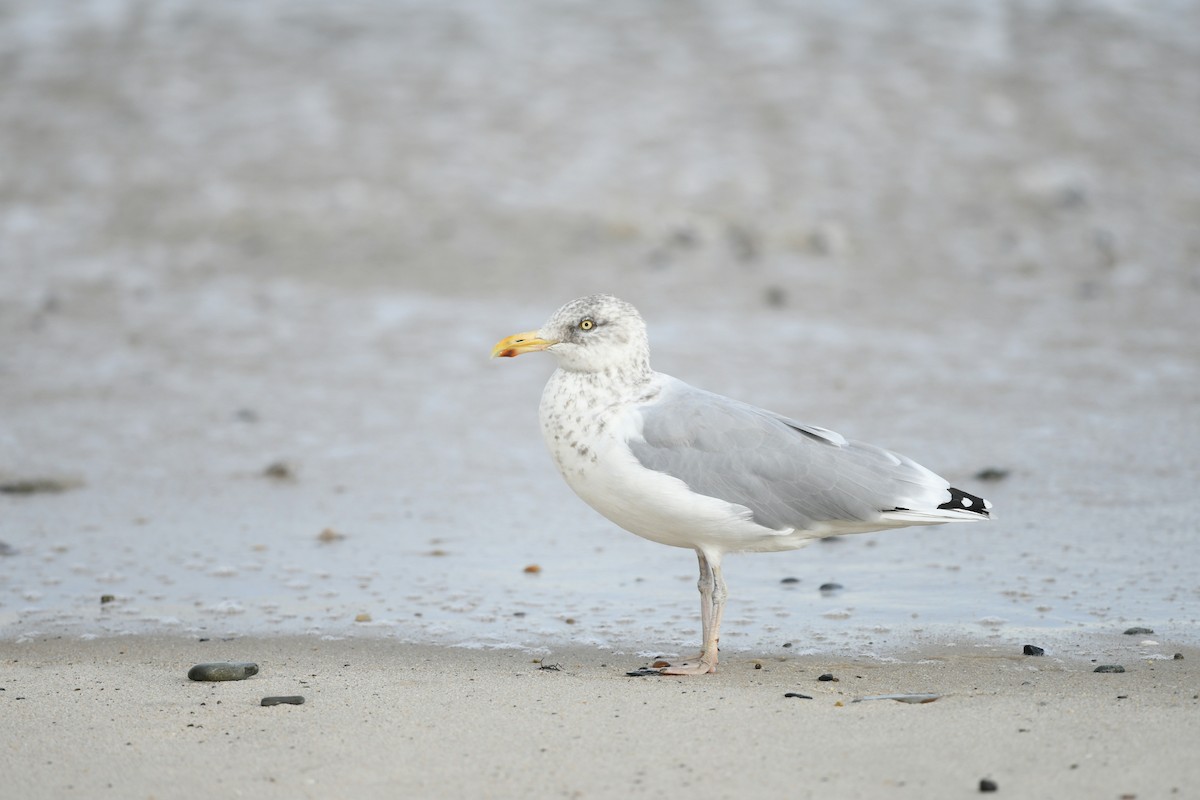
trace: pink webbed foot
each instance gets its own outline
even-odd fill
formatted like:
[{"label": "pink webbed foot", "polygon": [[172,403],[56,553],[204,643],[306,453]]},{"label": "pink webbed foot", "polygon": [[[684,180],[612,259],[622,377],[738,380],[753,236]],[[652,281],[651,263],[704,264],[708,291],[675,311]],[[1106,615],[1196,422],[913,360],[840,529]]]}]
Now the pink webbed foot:
[{"label": "pink webbed foot", "polygon": [[716,672],[716,664],[705,661],[701,658],[689,658],[689,660],[671,664],[659,670],[659,675],[705,675]]},{"label": "pink webbed foot", "polygon": [[664,667],[659,670],[661,675],[696,675],[716,673],[716,657],[710,659],[701,654],[691,658],[676,661]]}]

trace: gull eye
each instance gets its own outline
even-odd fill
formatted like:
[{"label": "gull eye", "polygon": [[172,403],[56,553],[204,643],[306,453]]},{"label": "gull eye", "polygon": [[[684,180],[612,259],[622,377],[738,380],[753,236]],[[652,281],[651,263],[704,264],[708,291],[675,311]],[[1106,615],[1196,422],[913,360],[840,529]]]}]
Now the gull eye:
[{"label": "gull eye", "polygon": [[596,326],[593,320],[589,318],[584,318],[586,319],[581,320],[578,326],[580,330],[585,331],[591,330]]}]

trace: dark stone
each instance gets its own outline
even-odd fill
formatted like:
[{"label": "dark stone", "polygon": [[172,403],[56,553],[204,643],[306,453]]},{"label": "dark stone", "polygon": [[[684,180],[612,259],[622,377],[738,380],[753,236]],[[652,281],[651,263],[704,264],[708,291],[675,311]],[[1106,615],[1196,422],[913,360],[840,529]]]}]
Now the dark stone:
[{"label": "dark stone", "polygon": [[1002,480],[1007,477],[1010,473],[1008,469],[993,467],[987,467],[977,472],[974,476],[977,480],[993,482]]},{"label": "dark stone", "polygon": [[1030,656],[1043,656],[1045,652],[1043,648],[1029,644],[1023,646],[1023,654]]},{"label": "dark stone", "polygon": [[795,577],[787,577],[779,581],[783,584],[795,584],[800,582],[800,579]]},{"label": "dark stone", "polygon": [[266,466],[262,472],[262,476],[281,481],[291,481],[295,479],[295,474],[293,469],[288,463],[281,461],[276,461]]},{"label": "dark stone", "polygon": [[194,665],[188,672],[188,679],[195,681],[227,681],[242,680],[258,673],[259,669],[257,664],[248,662],[220,662]]},{"label": "dark stone", "polygon": [[832,592],[841,590],[844,588],[842,584],[834,582],[827,582],[829,583],[824,583],[819,587],[819,591],[824,592]]},{"label": "dark stone", "polygon": [[1124,635],[1141,635],[1152,634],[1155,632],[1151,629],[1146,627],[1132,627],[1123,631]]},{"label": "dark stone", "polygon": [[1176,652],[1173,657],[1173,660],[1184,660],[1184,655],[1180,652]]},{"label": "dark stone", "polygon": [[632,677],[658,676],[662,675],[659,669],[651,668],[639,668],[641,669],[626,672],[626,675]]},{"label": "dark stone", "polygon": [[826,673],[818,676],[818,681],[828,682],[832,681],[836,681],[840,680],[830,673]]},{"label": "dark stone", "polygon": [[998,784],[994,781],[986,778],[980,780],[979,787],[979,791],[983,793],[997,792],[998,788]]},{"label": "dark stone", "polygon": [[305,697],[298,695],[293,696],[270,696],[262,698],[260,705],[265,707],[285,704],[300,705],[305,702]]},{"label": "dark stone", "polygon": [[1099,665],[1094,670],[1095,673],[1125,673],[1125,668],[1121,665]]},{"label": "dark stone", "polygon": [[0,493],[19,495],[29,495],[47,493],[60,493],[77,488],[82,485],[81,481],[70,479],[44,478],[25,478],[0,483]]},{"label": "dark stone", "polygon": [[795,692],[789,692],[784,694],[784,698],[810,699],[814,699],[812,697],[807,695]]},{"label": "dark stone", "polygon": [[115,601],[115,595],[111,594],[103,594],[100,598],[101,605],[109,604]]}]

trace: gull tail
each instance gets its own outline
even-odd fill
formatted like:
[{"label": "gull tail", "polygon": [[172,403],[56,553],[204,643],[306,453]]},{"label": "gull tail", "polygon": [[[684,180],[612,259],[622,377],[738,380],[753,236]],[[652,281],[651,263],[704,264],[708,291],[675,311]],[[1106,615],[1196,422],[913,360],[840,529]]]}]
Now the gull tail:
[{"label": "gull tail", "polygon": [[901,524],[934,524],[958,521],[979,521],[993,518],[991,511],[992,505],[988,500],[950,486],[947,490],[950,499],[934,508],[923,510],[904,508],[896,508],[883,512],[884,518]]},{"label": "gull tail", "polygon": [[992,505],[989,501],[956,488],[950,486],[950,500],[938,506],[938,510],[951,511],[956,513],[963,512],[982,518],[991,518],[990,510]]}]

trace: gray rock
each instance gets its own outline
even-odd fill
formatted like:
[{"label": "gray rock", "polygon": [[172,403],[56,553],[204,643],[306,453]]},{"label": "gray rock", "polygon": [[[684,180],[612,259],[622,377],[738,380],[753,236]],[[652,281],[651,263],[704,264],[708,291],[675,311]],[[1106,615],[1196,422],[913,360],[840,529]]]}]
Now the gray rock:
[{"label": "gray rock", "polygon": [[1100,665],[1095,668],[1093,672],[1100,673],[1125,673],[1125,668],[1121,665]]},{"label": "gray rock", "polygon": [[1152,629],[1145,627],[1132,627],[1124,630],[1124,635],[1145,635],[1155,633]]},{"label": "gray rock", "polygon": [[285,704],[300,705],[305,702],[304,696],[297,695],[293,696],[270,696],[262,698],[260,705],[265,707]]},{"label": "gray rock", "polygon": [[1034,645],[1026,644],[1023,648],[1023,654],[1030,656],[1043,656],[1045,652],[1043,648]]},{"label": "gray rock", "polygon": [[220,662],[194,665],[188,672],[188,679],[195,681],[229,681],[242,680],[258,673],[259,669],[257,664],[248,662]]}]

